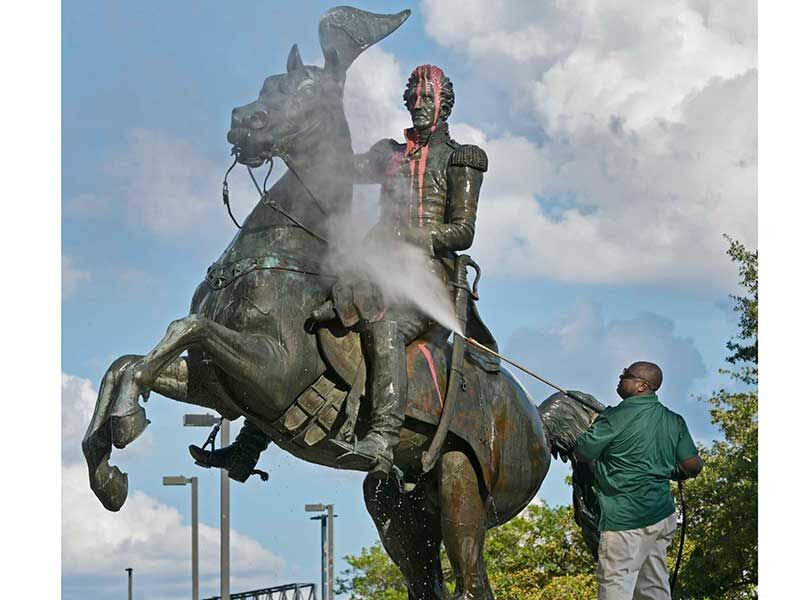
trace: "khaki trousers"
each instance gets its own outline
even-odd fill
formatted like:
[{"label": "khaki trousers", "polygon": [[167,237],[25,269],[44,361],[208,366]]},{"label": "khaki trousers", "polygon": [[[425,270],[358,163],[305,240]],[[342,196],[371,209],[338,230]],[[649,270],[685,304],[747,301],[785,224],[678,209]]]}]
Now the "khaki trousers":
[{"label": "khaki trousers", "polygon": [[677,525],[676,513],[672,513],[669,517],[647,527],[622,531],[602,531],[599,545],[599,558],[597,570],[598,592],[598,600],[670,600],[669,574],[666,562],[666,554],[675,532]]}]

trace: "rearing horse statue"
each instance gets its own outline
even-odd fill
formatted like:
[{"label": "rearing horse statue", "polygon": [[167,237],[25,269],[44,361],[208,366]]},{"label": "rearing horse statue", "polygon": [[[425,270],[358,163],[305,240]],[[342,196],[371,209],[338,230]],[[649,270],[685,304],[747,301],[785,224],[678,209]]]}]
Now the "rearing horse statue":
[{"label": "rearing horse statue", "polygon": [[[353,184],[353,150],[342,102],[346,71],[359,54],[397,29],[411,12],[381,15],[341,6],[324,14],[319,29],[325,67],[305,66],[295,45],[288,55],[287,72],[267,78],[256,101],[233,110],[229,141],[236,147],[238,163],[255,168],[277,155],[289,168],[256,206],[194,294],[189,315],[171,322],[162,340],[146,355],[125,355],[114,361],[103,376],[93,417],[83,441],[91,489],[108,510],[119,511],[127,496],[127,475],[109,464],[112,446],[121,449],[137,438],[148,423],[139,400],[153,391],[172,399],[213,409],[229,420],[246,417],[279,446],[302,459],[335,468],[342,447],[331,442],[348,430],[362,433],[368,419],[369,401],[352,403],[355,378],[361,359],[357,335],[346,331],[314,330],[307,325],[310,313],[328,298],[334,279],[323,267],[333,227],[350,216]],[[364,499],[388,553],[405,575],[410,600],[449,599],[439,558],[443,543],[456,574],[456,599],[493,599],[482,556],[486,529],[510,520],[530,503],[549,469],[550,454],[569,456],[576,435],[590,426],[593,410],[561,394],[554,395],[537,410],[528,394],[510,373],[469,358],[464,363],[459,402],[435,469],[422,473],[420,456],[430,444],[442,411],[440,390],[446,389],[449,354],[446,333],[416,339],[407,349],[408,407],[394,462],[412,484],[366,477]],[[576,517],[591,517],[592,507],[576,487]]]}]

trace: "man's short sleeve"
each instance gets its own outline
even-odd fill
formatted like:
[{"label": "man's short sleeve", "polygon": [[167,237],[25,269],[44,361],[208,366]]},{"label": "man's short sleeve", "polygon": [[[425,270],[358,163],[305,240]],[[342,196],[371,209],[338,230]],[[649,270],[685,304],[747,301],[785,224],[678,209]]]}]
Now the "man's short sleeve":
[{"label": "man's short sleeve", "polygon": [[611,442],[616,435],[611,423],[606,414],[600,414],[596,419],[589,429],[579,436],[576,441],[575,451],[588,460],[593,460],[597,459]]},{"label": "man's short sleeve", "polygon": [[698,451],[692,438],[684,419],[679,416],[679,431],[678,442],[676,448],[676,457],[678,463],[698,455]]}]

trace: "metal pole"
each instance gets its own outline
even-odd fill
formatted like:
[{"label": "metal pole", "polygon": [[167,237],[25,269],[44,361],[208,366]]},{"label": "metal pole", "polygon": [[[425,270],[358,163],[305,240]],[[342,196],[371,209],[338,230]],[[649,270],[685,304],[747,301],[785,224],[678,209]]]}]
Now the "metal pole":
[{"label": "metal pole", "polygon": [[326,587],[326,581],[327,577],[326,573],[327,569],[327,515],[324,514],[320,516],[321,526],[321,600],[327,600]]},{"label": "metal pole", "polygon": [[199,572],[198,549],[198,481],[197,477],[190,477],[191,489],[192,519],[192,600],[199,600]]},{"label": "metal pole", "polygon": [[332,504],[327,505],[327,512],[328,548],[328,571],[327,582],[328,600],[334,600],[334,505]]},{"label": "metal pole", "polygon": [[[230,600],[230,484],[227,470],[221,468],[220,475],[220,541],[221,545],[220,568],[221,574],[220,591],[221,600]],[[230,422],[221,418],[221,447],[227,447],[230,443]]]},{"label": "metal pole", "polygon": [[125,570],[127,571],[128,575],[128,600],[132,600],[133,596],[133,592],[132,575],[133,569],[131,568],[126,568]]}]

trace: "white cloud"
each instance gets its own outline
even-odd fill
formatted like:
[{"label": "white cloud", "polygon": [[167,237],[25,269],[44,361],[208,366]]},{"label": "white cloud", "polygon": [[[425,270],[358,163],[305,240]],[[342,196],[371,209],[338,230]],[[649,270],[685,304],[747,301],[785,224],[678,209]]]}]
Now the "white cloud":
[{"label": "white cloud", "polygon": [[77,462],[82,459],[80,444],[91,418],[97,396],[97,392],[93,388],[90,380],[62,373],[61,378],[62,407],[61,416],[62,462],[67,463]]},{"label": "white cloud", "polygon": [[[62,570],[67,575],[104,575],[134,565],[139,574],[146,577],[160,575],[185,580],[190,571],[190,550],[191,526],[185,523],[177,509],[162,503],[140,491],[133,491],[121,510],[116,513],[107,512],[89,490],[85,466],[71,463],[62,469]],[[258,576],[272,579],[287,566],[284,560],[262,546],[255,540],[234,530],[231,534],[231,561],[237,577]],[[199,527],[200,569],[202,573],[217,573],[219,569],[219,529],[201,523]],[[189,491],[185,490],[176,491],[188,502]]]},{"label": "white cloud", "polygon": [[[80,442],[92,413],[97,393],[89,380],[62,373],[62,569],[65,576],[105,577],[110,573],[122,573],[124,568],[133,566],[139,578],[149,582],[148,597],[184,595],[190,569],[190,526],[186,524],[177,509],[161,502],[138,490],[132,490],[123,508],[116,513],[106,511],[90,490],[85,466],[80,453]],[[245,586],[275,579],[286,567],[286,562],[252,538],[232,529],[231,542],[232,582]],[[199,527],[200,571],[203,575],[204,585],[212,586],[219,570],[219,529],[201,523]],[[146,432],[128,452],[146,440]],[[179,493],[188,503],[188,488]],[[180,588],[180,593],[168,593],[173,588]]]},{"label": "white cloud", "polygon": [[[756,56],[755,3],[665,2],[498,2],[427,0],[423,4],[427,31],[435,41],[462,54],[483,86],[466,85],[472,104],[487,106],[504,98],[512,111],[484,111],[488,119],[500,119],[484,126],[506,134],[487,136],[472,128],[453,129],[458,141],[484,142],[491,167],[483,189],[475,253],[492,271],[511,276],[546,276],[564,280],[598,282],[661,282],[725,286],[736,277],[725,256],[721,233],[729,233],[752,246],[756,241]],[[526,136],[538,129],[536,141]]]},{"label": "white cloud", "polygon": [[[192,233],[202,232],[202,236],[195,236],[191,241],[208,248],[220,247],[232,234],[232,226],[221,199],[222,179],[230,163],[215,162],[189,142],[162,131],[150,129],[133,129],[129,135],[129,144],[121,154],[111,159],[103,166],[115,178],[130,221],[161,238],[180,238],[183,244]],[[231,173],[229,179],[231,207],[239,222],[243,221],[258,199],[244,169],[240,168]],[[281,165],[277,165],[269,183],[274,183],[285,170]]]},{"label": "white cloud", "polygon": [[403,72],[401,65],[395,56],[375,45],[359,57],[348,71],[344,97],[345,110],[351,130],[354,152],[364,152],[381,138],[400,139],[404,128],[410,126],[410,121],[402,100],[408,74]]},{"label": "white cloud", "polygon": [[92,278],[89,272],[78,269],[75,265],[73,259],[69,256],[62,256],[61,283],[62,295],[62,299],[66,299],[74,293],[82,282],[87,282]]},{"label": "white cloud", "polygon": [[[691,396],[692,385],[707,375],[706,367],[693,339],[677,335],[674,320],[652,313],[642,313],[630,319],[610,321],[606,319],[600,305],[582,298],[550,324],[540,329],[520,328],[513,333],[504,351],[546,378],[568,389],[577,389],[593,394],[604,404],[615,404],[619,401],[615,393],[617,378],[622,369],[635,361],[644,360],[658,363],[664,371],[664,382],[659,394],[664,404],[685,415],[692,431],[710,432],[706,407]],[[524,375],[524,385],[533,392],[538,404],[555,391]]]},{"label": "white cloud", "polygon": [[123,155],[105,165],[110,173],[121,180],[122,192],[131,220],[145,227],[154,234],[165,237],[189,232],[207,224],[213,211],[223,215],[219,210],[220,181],[222,174],[220,167],[198,152],[190,143],[157,130],[136,129],[131,132],[129,145]]}]

